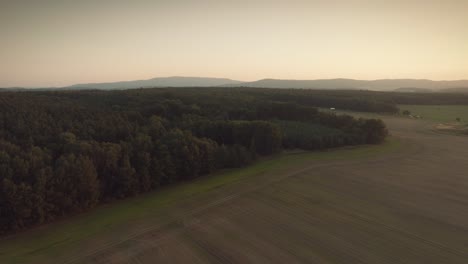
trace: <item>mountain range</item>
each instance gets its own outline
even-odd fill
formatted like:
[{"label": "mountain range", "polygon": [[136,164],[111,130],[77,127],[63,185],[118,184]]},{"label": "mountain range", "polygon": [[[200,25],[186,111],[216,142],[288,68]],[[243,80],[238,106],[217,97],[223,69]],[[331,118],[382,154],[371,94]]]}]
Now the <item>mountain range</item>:
[{"label": "mountain range", "polygon": [[468,80],[446,81],[435,81],[423,79],[391,79],[369,80],[341,79],[328,79],[306,80],[293,80],[271,79],[263,79],[258,81],[241,83],[240,86],[251,87],[278,88],[293,88],[316,89],[354,89],[363,90],[390,91],[399,90],[403,92],[420,92],[441,91],[447,89],[468,89]]},{"label": "mountain range", "polygon": [[226,85],[231,85],[236,86],[242,83],[241,81],[237,81],[225,78],[217,78],[195,77],[188,77],[174,76],[172,77],[162,77],[145,80],[125,81],[117,82],[101,83],[97,83],[77,84],[62,88],[69,89],[90,89],[88,88],[97,89],[130,89],[139,88],[162,87],[208,87]]},{"label": "mountain range", "polygon": [[[121,89],[149,88],[154,87],[245,87],[268,88],[292,88],[315,89],[344,89],[363,90],[386,91],[413,92],[468,92],[468,80],[442,81],[436,81],[424,79],[385,79],[373,80],[335,79],[297,80],[275,79],[263,79],[251,82],[245,82],[224,78],[186,77],[175,76],[171,77],[159,77],[146,80],[124,81],[118,82],[77,84],[69,86],[56,88],[34,88],[41,90],[58,89],[71,90],[94,89],[108,90]],[[13,88],[3,88],[9,90],[26,90],[18,86]]]}]

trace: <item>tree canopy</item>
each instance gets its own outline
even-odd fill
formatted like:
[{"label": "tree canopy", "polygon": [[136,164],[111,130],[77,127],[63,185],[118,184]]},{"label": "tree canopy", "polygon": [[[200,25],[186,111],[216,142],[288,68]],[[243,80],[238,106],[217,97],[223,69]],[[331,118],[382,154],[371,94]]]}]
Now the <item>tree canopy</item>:
[{"label": "tree canopy", "polygon": [[384,123],[379,120],[356,119],[350,116],[321,112],[316,107],[339,107],[365,111],[394,112],[394,105],[361,98],[354,98],[332,94],[314,94],[299,90],[224,88],[176,88],[172,89],[143,89],[119,91],[61,91],[39,92],[0,92],[0,233],[4,234],[53,220],[59,217],[86,210],[100,203],[128,197],[179,181],[190,180],[218,169],[237,167],[248,165],[260,156],[271,155],[285,148],[300,148],[310,150],[358,144],[376,144],[382,142],[387,134]]}]

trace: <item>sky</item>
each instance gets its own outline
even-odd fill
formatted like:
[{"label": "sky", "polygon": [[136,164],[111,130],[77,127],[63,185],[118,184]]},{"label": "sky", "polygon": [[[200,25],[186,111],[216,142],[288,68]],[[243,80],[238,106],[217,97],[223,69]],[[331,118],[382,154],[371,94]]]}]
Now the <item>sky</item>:
[{"label": "sky", "polygon": [[264,78],[295,79],[353,78],[358,79],[409,78],[443,80],[468,79],[468,0],[394,0],[390,1],[370,0],[311,0],[307,1],[223,0],[79,0],[0,0],[0,87],[51,87],[82,83],[145,79],[168,76],[222,77],[245,81],[251,81]]}]

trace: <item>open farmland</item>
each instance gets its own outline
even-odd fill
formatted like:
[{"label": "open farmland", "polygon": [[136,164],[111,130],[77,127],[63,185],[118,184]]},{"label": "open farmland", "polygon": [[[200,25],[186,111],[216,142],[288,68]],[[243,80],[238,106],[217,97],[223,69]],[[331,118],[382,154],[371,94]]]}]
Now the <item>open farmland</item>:
[{"label": "open farmland", "polygon": [[422,118],[437,122],[444,122],[442,123],[451,122],[456,122],[456,118],[459,118],[462,123],[468,124],[468,105],[401,105],[398,107],[402,110],[410,110],[411,114],[421,116]]},{"label": "open farmland", "polygon": [[160,196],[143,196],[77,216],[75,219],[29,231],[4,239],[0,244],[0,263],[232,263],[296,263],[301,262],[324,263],[465,263],[468,258],[468,165],[468,138],[436,133],[429,130],[432,124],[425,121],[385,117],[393,139],[385,145],[324,152],[288,155],[264,161],[248,168],[233,171],[164,190]]}]

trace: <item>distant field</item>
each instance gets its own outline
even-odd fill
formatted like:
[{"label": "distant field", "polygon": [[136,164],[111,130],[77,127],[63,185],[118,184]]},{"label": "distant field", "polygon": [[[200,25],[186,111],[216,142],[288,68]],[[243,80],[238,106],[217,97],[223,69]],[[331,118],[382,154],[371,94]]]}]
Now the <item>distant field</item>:
[{"label": "distant field", "polygon": [[443,123],[450,122],[456,122],[456,118],[460,118],[462,123],[468,124],[468,105],[399,105],[398,107],[402,110],[400,111],[409,110],[412,115],[418,115],[425,119]]},{"label": "distant field", "polygon": [[[389,139],[385,144],[379,145],[343,148],[336,150],[321,152],[304,152],[293,154],[283,154],[257,163],[246,168],[229,170],[210,175],[191,182],[176,185],[131,199],[102,206],[90,212],[58,222],[28,231],[0,240],[0,263],[53,263],[72,258],[83,251],[89,251],[108,243],[118,242],[133,234],[143,232],[140,230],[157,225],[162,225],[167,221],[172,221],[167,214],[166,208],[178,203],[187,203],[196,199],[197,207],[211,204],[213,197],[209,198],[209,194],[217,191],[224,195],[226,187],[233,188],[236,194],[239,189],[234,184],[248,178],[253,179],[259,175],[271,174],[277,177],[294,170],[302,168],[317,160],[325,161],[329,160],[352,159],[371,157],[381,153],[391,152],[399,147],[399,143],[394,139]],[[207,195],[208,202],[203,199]]]}]

